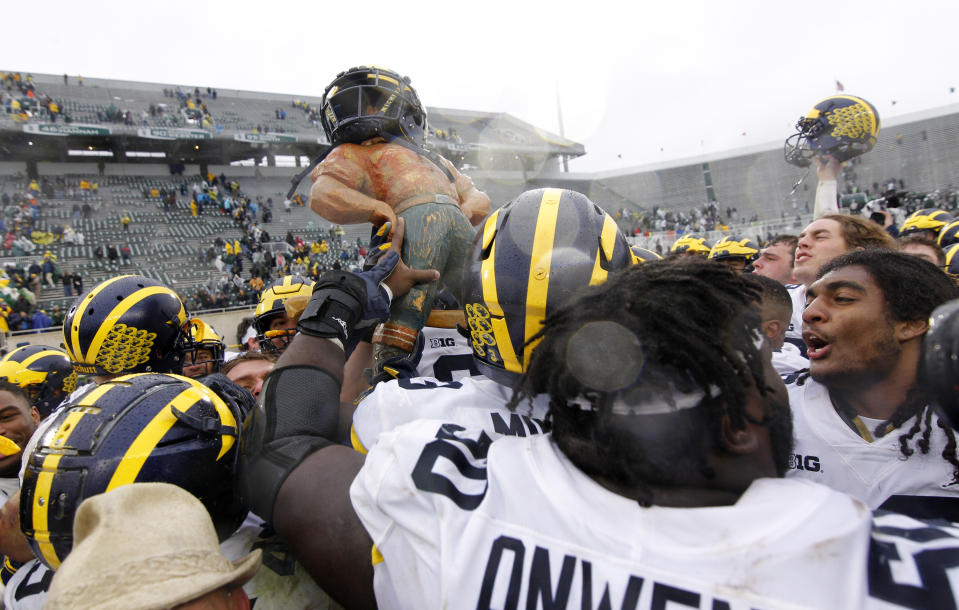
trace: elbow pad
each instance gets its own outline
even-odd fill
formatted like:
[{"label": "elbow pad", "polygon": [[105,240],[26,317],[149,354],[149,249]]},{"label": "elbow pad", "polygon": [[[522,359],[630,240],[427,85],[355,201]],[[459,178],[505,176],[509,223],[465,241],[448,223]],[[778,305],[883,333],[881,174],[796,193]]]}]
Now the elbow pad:
[{"label": "elbow pad", "polygon": [[287,476],[309,455],[327,446],[333,445],[337,429],[340,386],[336,379],[324,370],[313,367],[293,366],[274,370],[267,379],[257,405],[244,422],[241,438],[238,487],[241,502],[256,514],[268,522],[272,521],[273,508],[278,493]]}]

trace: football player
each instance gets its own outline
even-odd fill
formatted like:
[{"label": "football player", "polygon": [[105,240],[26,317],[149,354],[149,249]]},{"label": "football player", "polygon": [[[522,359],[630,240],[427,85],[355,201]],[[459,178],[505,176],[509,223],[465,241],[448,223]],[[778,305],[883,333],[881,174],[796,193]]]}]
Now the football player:
[{"label": "football player", "polygon": [[[134,275],[121,275],[101,282],[76,301],[65,317],[63,329],[64,346],[75,371],[91,376],[96,381],[76,390],[67,400],[76,400],[95,389],[99,384],[128,373],[151,372],[181,372],[184,354],[191,349],[188,325],[189,316],[183,303],[173,290],[150,278]],[[36,560],[19,531],[14,535],[5,527],[0,529],[0,547],[13,562],[26,562],[10,579],[5,590],[5,605],[9,608],[42,608],[46,589],[52,576],[49,569]],[[16,523],[20,504],[20,493],[15,493],[2,509],[0,524]],[[24,449],[24,453],[29,455],[45,432],[57,419],[55,410],[39,427]]]},{"label": "football player", "polygon": [[708,258],[726,265],[739,272],[751,272],[753,268],[753,262],[759,258],[760,251],[757,243],[747,238],[740,239],[734,236],[726,236],[714,245],[710,252]]},{"label": "football player", "polygon": [[302,276],[291,275],[282,277],[272,285],[261,292],[254,316],[252,326],[255,330],[260,351],[279,355],[284,350],[295,332],[296,320],[290,318],[285,305],[289,299],[297,297],[309,298],[314,282]]},{"label": "football player", "polygon": [[913,233],[897,239],[896,241],[900,251],[922,258],[939,267],[945,267],[945,255],[935,239],[932,239],[921,233]]},{"label": "football player", "polygon": [[[514,403],[545,392],[549,397],[552,433],[492,440],[484,431],[424,419],[386,433],[366,457],[335,441],[338,386],[344,357],[341,346],[358,320],[374,314],[378,278],[343,275],[322,280],[295,339],[268,380],[263,400],[245,426],[241,476],[245,497],[270,518],[315,579],[349,608],[534,607],[666,607],[671,602],[693,607],[859,607],[921,598],[927,608],[955,602],[945,571],[959,558],[959,541],[953,528],[897,516],[879,518],[874,540],[869,510],[857,499],[814,482],[782,478],[791,452],[791,421],[785,388],[771,365],[756,303],[760,290],[750,278],[722,266],[695,260],[686,263],[654,262],[634,266],[572,298],[546,318]],[[920,575],[891,570],[890,562],[911,566],[921,559]]]},{"label": "football player", "polygon": [[183,368],[183,374],[188,377],[197,378],[210,374],[219,372],[224,363],[224,358],[226,347],[222,337],[218,334],[214,328],[199,318],[192,318],[189,322],[189,329],[192,348],[186,353]]},{"label": "football player", "polygon": [[771,278],[785,285],[792,284],[792,273],[798,237],[791,235],[781,234],[770,238],[766,246],[761,249],[759,257],[753,264],[755,274]]},{"label": "football player", "polygon": [[433,365],[459,369],[475,366],[482,375],[444,381],[434,378],[399,379],[378,384],[358,405],[353,416],[352,446],[359,451],[367,451],[382,433],[417,419],[437,419],[467,427],[484,427],[490,435],[524,435],[544,432],[545,396],[515,411],[506,407],[513,384],[524,371],[535,344],[530,341],[545,317],[578,289],[605,281],[608,273],[632,265],[633,253],[611,217],[581,193],[560,189],[538,189],[524,193],[488,217],[478,233],[470,255],[464,303],[473,356],[459,354]]},{"label": "football player", "polygon": [[15,349],[0,360],[0,379],[4,379],[23,388],[43,419],[47,416],[77,387],[77,375],[68,356],[63,349],[41,345],[29,345]]},{"label": "football player", "polygon": [[843,214],[828,214],[818,218],[804,228],[800,234],[795,254],[793,277],[798,284],[787,285],[793,304],[793,314],[786,335],[786,341],[794,344],[805,356],[806,346],[802,339],[802,312],[806,305],[806,289],[817,277],[820,269],[835,257],[856,250],[877,248],[895,250],[895,242],[889,234],[875,223],[865,218]]},{"label": "football player", "polygon": [[0,474],[0,504],[4,503],[19,490],[19,481],[18,477],[23,449],[35,431],[41,419],[40,413],[29,397],[26,390],[6,379],[0,379],[0,438]]},{"label": "football player", "polygon": [[795,425],[796,444],[789,475],[814,480],[855,496],[874,508],[883,508],[913,515],[959,521],[959,460],[956,455],[956,434],[932,412],[924,389],[916,384],[921,342],[929,326],[928,319],[936,307],[957,296],[957,289],[948,276],[929,262],[907,254],[882,250],[864,250],[842,255],[827,263],[807,292],[808,304],[803,313],[803,337],[808,349],[810,379],[801,376],[788,386]]},{"label": "football player", "polygon": [[769,277],[755,274],[757,282],[762,286],[762,294],[760,303],[761,309],[763,333],[769,341],[772,352],[772,363],[777,372],[785,379],[809,368],[809,362],[794,345],[785,341],[786,329],[792,316],[792,302],[789,294],[784,285]]}]

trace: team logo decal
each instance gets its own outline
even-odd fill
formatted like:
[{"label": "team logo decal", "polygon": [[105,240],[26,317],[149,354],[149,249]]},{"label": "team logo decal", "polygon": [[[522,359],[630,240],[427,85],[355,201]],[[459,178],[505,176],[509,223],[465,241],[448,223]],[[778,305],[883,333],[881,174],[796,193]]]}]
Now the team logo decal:
[{"label": "team logo decal", "polygon": [[471,346],[474,353],[477,357],[488,359],[490,362],[497,363],[502,361],[496,346],[497,345],[488,309],[480,303],[466,304],[465,311],[470,333]]}]

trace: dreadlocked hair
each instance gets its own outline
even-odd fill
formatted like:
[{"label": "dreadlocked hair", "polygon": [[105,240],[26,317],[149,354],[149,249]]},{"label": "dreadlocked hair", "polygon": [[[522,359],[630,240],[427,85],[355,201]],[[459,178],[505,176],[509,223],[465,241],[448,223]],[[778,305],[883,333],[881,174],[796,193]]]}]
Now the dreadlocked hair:
[{"label": "dreadlocked hair", "polygon": [[[754,387],[766,395],[758,303],[762,289],[748,274],[737,274],[726,266],[693,257],[634,266],[610,276],[606,283],[586,289],[550,314],[530,343],[537,343],[527,370],[514,391],[511,407],[542,393],[550,395],[548,418],[556,444],[582,471],[642,490],[652,483],[666,484],[681,479],[695,469],[709,478],[714,474],[706,467],[708,451],[721,440],[723,414],[734,429],[743,429],[751,419],[745,410],[747,388]],[[621,406],[652,402],[675,407],[638,418],[614,418],[613,405]],[[697,404],[677,406],[678,396],[694,396]],[[625,430],[624,421],[639,420],[638,429]]]},{"label": "dreadlocked hair", "polygon": [[934,426],[940,429],[946,438],[946,443],[940,456],[953,466],[953,482],[959,482],[959,457],[957,457],[957,441],[954,430],[937,416],[933,423],[934,411],[928,404],[928,396],[918,388],[913,388],[908,392],[906,400],[887,422],[880,423],[874,432],[878,436],[900,428],[914,418],[912,425],[898,439],[901,454],[907,458],[913,455],[917,449],[923,454],[928,454],[931,447],[931,438]]}]

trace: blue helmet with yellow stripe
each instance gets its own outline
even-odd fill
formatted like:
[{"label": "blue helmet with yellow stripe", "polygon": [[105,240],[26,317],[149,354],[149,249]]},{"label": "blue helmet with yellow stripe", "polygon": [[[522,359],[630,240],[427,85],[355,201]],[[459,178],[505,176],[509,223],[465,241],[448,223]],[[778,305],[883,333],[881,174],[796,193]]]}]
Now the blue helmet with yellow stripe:
[{"label": "blue helmet with yellow stripe", "polygon": [[25,390],[32,403],[38,410],[43,418],[47,416],[77,387],[77,375],[68,356],[63,349],[42,345],[28,345],[15,349],[0,360],[0,379],[5,379]]},{"label": "blue helmet with yellow stripe", "polygon": [[180,372],[185,351],[189,348],[190,341],[187,326],[189,316],[183,303],[175,292],[158,281],[135,275],[124,275],[105,280],[75,301],[64,320],[63,333],[64,345],[76,371],[80,373],[98,375],[112,375],[143,372]]},{"label": "blue helmet with yellow stripe", "polygon": [[238,527],[246,512],[235,499],[233,484],[238,447],[238,426],[244,416],[240,404],[187,377],[161,374],[124,375],[94,387],[58,410],[27,459],[21,489],[20,516],[22,529],[38,559],[55,570],[72,548],[73,514],[84,499],[135,482],[163,482],[178,485],[200,499],[209,511],[222,541]]},{"label": "blue helmet with yellow stripe", "polygon": [[880,127],[880,120],[878,112],[872,104],[859,97],[843,94],[829,97],[816,104],[805,116],[800,118],[796,125],[797,132],[787,139],[784,148],[785,160],[789,163],[801,167],[808,167],[815,156],[822,157],[828,155],[842,162],[870,151],[876,143]]},{"label": "blue helmet with yellow stripe", "polygon": [[528,191],[489,216],[479,230],[473,245],[469,262],[466,293],[461,301],[464,306],[474,359],[483,375],[509,386],[526,368],[534,345],[528,342],[542,328],[542,320],[580,288],[604,282],[610,272],[631,266],[633,258],[628,242],[619,230],[614,219],[584,195],[565,189],[548,188]]}]

